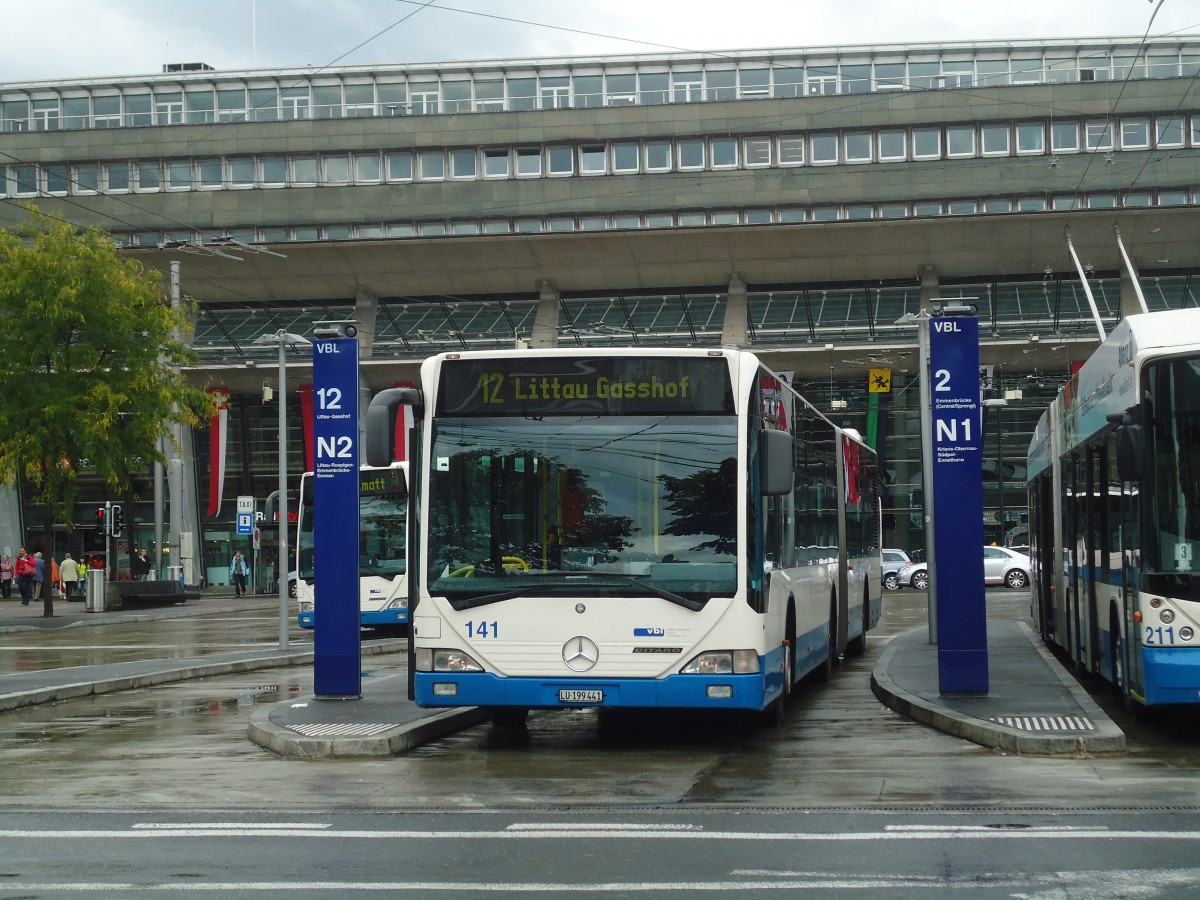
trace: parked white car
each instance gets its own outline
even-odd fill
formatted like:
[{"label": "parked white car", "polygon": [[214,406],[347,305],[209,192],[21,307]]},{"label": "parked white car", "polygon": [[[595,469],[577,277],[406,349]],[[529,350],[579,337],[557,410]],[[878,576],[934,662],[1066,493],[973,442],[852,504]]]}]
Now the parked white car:
[{"label": "parked white car", "polygon": [[[984,584],[1001,585],[1014,589],[1027,587],[1031,580],[1031,562],[1028,556],[1014,550],[997,546],[987,546],[983,548],[984,562]],[[896,576],[900,584],[920,590],[927,590],[929,583],[928,568],[926,563],[916,563],[901,567]]]}]

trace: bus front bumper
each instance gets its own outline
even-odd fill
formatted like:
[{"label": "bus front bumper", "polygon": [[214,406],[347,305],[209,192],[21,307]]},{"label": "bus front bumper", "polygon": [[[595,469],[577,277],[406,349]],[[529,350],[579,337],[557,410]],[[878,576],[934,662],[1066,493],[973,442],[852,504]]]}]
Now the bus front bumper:
[{"label": "bus front bumper", "polygon": [[[373,627],[403,625],[408,623],[408,609],[389,609],[377,611],[364,612],[360,614],[360,627]],[[315,628],[315,611],[307,611],[298,613],[297,620],[299,627],[309,629]]]},{"label": "bus front bumper", "polygon": [[1174,704],[1200,704],[1200,650],[1175,648],[1167,649],[1144,648],[1145,678],[1145,701],[1147,705]]},{"label": "bus front bumper", "polygon": [[771,694],[767,694],[767,679],[761,671],[751,675],[674,675],[659,679],[615,678],[559,678],[499,677],[489,673],[458,674],[417,672],[414,679],[416,703],[422,707],[459,707],[464,706],[542,708],[679,708],[745,710],[761,710],[780,692],[780,678],[771,679],[776,683]]}]

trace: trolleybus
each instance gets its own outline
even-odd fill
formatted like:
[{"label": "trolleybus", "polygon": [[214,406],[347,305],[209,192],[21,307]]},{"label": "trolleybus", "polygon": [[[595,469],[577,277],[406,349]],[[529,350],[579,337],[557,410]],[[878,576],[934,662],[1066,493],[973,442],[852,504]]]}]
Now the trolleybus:
[{"label": "trolleybus", "polygon": [[1028,455],[1031,549],[1037,626],[1045,640],[1062,648],[1080,667],[1112,682],[1130,706],[1200,703],[1200,569],[1195,561],[1200,547],[1200,308],[1128,315],[1058,394],[1037,425]]},{"label": "trolleybus", "polygon": [[854,432],[837,427],[749,352],[734,350],[550,350],[447,353],[423,362],[420,391],[395,389],[376,396],[367,415],[367,459],[392,458],[397,405],[414,403],[412,528],[410,534],[412,631],[410,693],[422,707],[479,706],[492,709],[495,722],[519,723],[531,708],[658,707],[781,711],[783,700],[805,674],[827,679],[840,653],[861,653],[880,614],[880,522],[875,456]]},{"label": "trolleybus", "polygon": [[[408,624],[408,592],[406,568],[408,498],[407,463],[396,462],[381,467],[363,466],[360,471],[359,593],[361,626],[385,632],[401,633]],[[298,601],[298,625],[304,628],[314,628],[317,611],[314,589],[313,502],[313,480],[311,471],[301,476],[299,497],[295,594]]]}]

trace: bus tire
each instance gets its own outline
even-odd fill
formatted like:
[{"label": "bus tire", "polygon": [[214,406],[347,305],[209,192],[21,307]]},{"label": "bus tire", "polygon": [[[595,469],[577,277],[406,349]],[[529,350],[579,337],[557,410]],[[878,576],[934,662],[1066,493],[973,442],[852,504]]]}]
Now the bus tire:
[{"label": "bus tire", "polygon": [[790,598],[785,627],[785,639],[787,643],[785,650],[785,663],[783,696],[789,697],[795,688],[797,666],[795,653],[796,643],[796,622],[794,600]]},{"label": "bus tire", "polygon": [[524,727],[528,718],[529,712],[528,708],[505,708],[492,709],[492,727],[509,728]]},{"label": "bus tire", "polygon": [[1126,639],[1122,635],[1120,629],[1121,621],[1115,605],[1110,611],[1110,662],[1113,684],[1120,697],[1122,706],[1136,722],[1140,722],[1146,719],[1147,708],[1135,698],[1132,693],[1125,659]]},{"label": "bus tire", "polygon": [[782,726],[786,717],[786,710],[785,695],[780,695],[773,700],[759,715],[759,721],[762,726],[768,728],[777,728]]},{"label": "bus tire", "polygon": [[831,680],[837,653],[837,600],[835,591],[831,598],[827,636],[827,656],[816,670],[816,677],[818,682],[827,683]]},{"label": "bus tire", "polygon": [[1124,642],[1120,632],[1120,620],[1115,606],[1110,609],[1110,623],[1109,660],[1112,684],[1123,698],[1128,695],[1128,688],[1124,662]]},{"label": "bus tire", "polygon": [[846,649],[846,657],[852,656],[856,657],[865,655],[867,648],[867,634],[870,622],[870,602],[869,591],[864,591],[861,624],[862,630],[860,635],[848,641]]}]

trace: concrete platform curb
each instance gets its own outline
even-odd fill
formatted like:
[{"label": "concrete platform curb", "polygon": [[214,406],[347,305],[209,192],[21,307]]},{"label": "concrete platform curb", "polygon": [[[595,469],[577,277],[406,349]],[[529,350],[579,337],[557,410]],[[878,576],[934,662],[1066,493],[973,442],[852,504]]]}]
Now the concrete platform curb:
[{"label": "concrete platform curb", "polygon": [[130,690],[197,678],[246,672],[281,666],[294,666],[313,662],[313,652],[308,650],[260,658],[197,664],[147,673],[66,684],[34,690],[0,695],[0,712],[57,701]]},{"label": "concrete platform curb", "polygon": [[1124,753],[1126,749],[1125,735],[1103,712],[1023,623],[1018,623],[1030,640],[1033,647],[1053,671],[1075,704],[1096,726],[1095,733],[1063,735],[1031,733],[954,710],[935,700],[914,694],[901,687],[887,674],[893,657],[902,645],[899,639],[893,639],[884,650],[873,671],[871,681],[872,691],[884,705],[915,721],[980,745],[1022,755],[1065,756],[1073,757]]},{"label": "concrete platform curb", "polygon": [[[214,658],[211,662],[193,661],[185,665],[155,669],[151,671],[103,677],[28,690],[0,694],[0,712],[57,701],[148,687],[191,679],[240,673],[278,667],[305,665],[313,663],[314,651],[310,649],[279,652],[270,655],[224,659]],[[363,658],[395,652],[401,639],[369,643],[362,647]]]},{"label": "concrete platform curb", "polygon": [[[379,734],[365,737],[310,737],[269,721],[272,709],[264,708],[253,712],[248,729],[248,736],[251,741],[282,757],[301,760],[341,759],[371,757],[390,757],[459,730],[488,721],[491,717],[483,709],[473,707],[434,713],[420,720],[400,725]],[[315,699],[311,696],[294,702],[303,702]]]},{"label": "concrete platform curb", "polygon": [[[227,614],[232,611],[255,609],[277,609],[277,602],[270,598],[259,596],[230,606],[232,595],[212,594],[181,604],[138,610],[108,610],[97,613],[84,610],[82,604],[55,600],[55,615],[48,619],[42,616],[40,603],[27,614],[9,606],[0,609],[8,621],[0,625],[0,635],[106,625],[146,623],[163,619],[188,618]],[[18,614],[27,621],[14,619]]]}]

